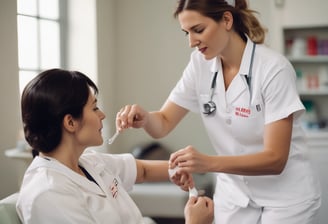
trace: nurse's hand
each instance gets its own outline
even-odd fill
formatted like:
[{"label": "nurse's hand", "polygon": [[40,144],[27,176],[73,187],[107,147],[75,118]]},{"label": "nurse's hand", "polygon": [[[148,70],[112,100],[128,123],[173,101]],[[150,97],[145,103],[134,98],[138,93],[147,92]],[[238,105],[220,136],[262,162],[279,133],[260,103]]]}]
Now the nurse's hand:
[{"label": "nurse's hand", "polygon": [[[185,191],[189,191],[189,188],[193,188],[194,186],[194,181],[191,173],[183,172],[178,169],[177,170],[170,178],[171,182],[175,183],[178,186],[183,190]],[[172,168],[174,167],[169,167]]]},{"label": "nurse's hand", "polygon": [[171,164],[175,164],[172,166],[177,166],[181,169],[179,170],[189,173],[204,173],[209,172],[209,168],[208,167],[210,164],[209,160],[210,156],[203,154],[199,152],[192,146],[188,146],[175,152],[170,155],[170,158],[169,163]]},{"label": "nurse's hand", "polygon": [[212,200],[210,198],[206,197],[191,197],[187,202],[185,206],[184,213],[186,222],[184,223],[189,224],[210,224],[213,222],[214,216],[214,204]]},{"label": "nurse's hand", "polygon": [[138,105],[134,104],[135,105],[127,105],[122,108],[121,109],[117,114],[116,117],[116,126],[117,128],[120,132],[125,129],[132,128],[140,128],[144,127],[148,120],[149,113],[143,109],[143,108]]}]

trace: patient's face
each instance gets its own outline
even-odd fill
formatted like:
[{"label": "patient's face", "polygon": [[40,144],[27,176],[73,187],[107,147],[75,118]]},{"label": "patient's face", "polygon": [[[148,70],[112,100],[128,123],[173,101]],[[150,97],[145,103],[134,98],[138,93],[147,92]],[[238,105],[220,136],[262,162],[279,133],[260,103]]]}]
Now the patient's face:
[{"label": "patient's face", "polygon": [[76,132],[76,136],[79,143],[80,144],[85,147],[101,145],[103,143],[102,132],[103,124],[102,126],[102,121],[105,117],[105,114],[98,108],[96,96],[90,91],[87,103],[86,104],[83,109],[83,115],[82,119],[78,121],[80,126],[78,131]]}]

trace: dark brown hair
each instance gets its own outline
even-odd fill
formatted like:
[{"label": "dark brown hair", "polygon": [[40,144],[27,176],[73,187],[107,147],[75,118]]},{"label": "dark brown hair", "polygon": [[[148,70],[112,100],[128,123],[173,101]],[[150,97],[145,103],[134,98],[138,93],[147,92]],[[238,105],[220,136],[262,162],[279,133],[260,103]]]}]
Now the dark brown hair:
[{"label": "dark brown hair", "polygon": [[231,6],[224,0],[178,0],[178,4],[174,13],[174,17],[177,18],[180,13],[185,10],[191,10],[196,11],[203,15],[212,19],[217,22],[221,21],[224,12],[229,11],[231,12],[233,16],[234,22],[233,26],[235,31],[240,35],[242,39],[246,40],[246,33],[252,41],[256,43],[263,43],[265,38],[265,29],[261,25],[257,18],[253,15],[256,11],[249,9],[246,0],[235,0],[235,6]]},{"label": "dark brown hair", "polygon": [[24,89],[22,94],[21,103],[22,118],[25,136],[26,139],[33,149],[39,152],[51,152],[57,147],[61,140],[62,136],[62,124],[64,116],[68,114],[72,115],[76,119],[82,118],[83,114],[83,109],[89,97],[91,87],[96,95],[98,90],[95,84],[85,75],[77,71],[70,71],[58,69],[50,69],[41,73],[28,83]]}]

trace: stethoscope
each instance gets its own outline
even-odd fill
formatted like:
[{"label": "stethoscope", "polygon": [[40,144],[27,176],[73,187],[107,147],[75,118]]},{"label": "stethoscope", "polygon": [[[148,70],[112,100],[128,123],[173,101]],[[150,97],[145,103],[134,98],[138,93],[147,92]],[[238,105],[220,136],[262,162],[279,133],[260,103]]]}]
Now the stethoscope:
[{"label": "stethoscope", "polygon": [[[216,80],[218,72],[219,71],[216,71],[213,77],[211,84],[210,95],[210,99],[207,103],[203,104],[203,110],[204,108],[203,114],[208,115],[214,114],[214,113],[216,110],[216,105],[214,101],[213,100],[214,93],[216,85]],[[256,44],[254,42],[253,44],[252,53],[251,55],[249,71],[247,75],[245,76],[247,84],[249,88],[250,96],[250,101],[252,97],[251,81],[253,64],[255,48]]]}]

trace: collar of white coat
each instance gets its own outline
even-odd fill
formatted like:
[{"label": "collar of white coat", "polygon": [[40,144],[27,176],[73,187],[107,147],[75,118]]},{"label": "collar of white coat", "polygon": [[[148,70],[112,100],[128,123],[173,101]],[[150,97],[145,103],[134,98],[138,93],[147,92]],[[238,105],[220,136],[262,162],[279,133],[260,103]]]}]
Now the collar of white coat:
[{"label": "collar of white coat", "polygon": [[[252,53],[253,44],[254,44],[252,40],[245,34],[246,38],[247,36],[247,41],[245,49],[243,53],[243,54],[240,67],[238,74],[246,76],[249,72],[249,69],[251,61],[250,61]],[[221,66],[221,60],[213,60],[213,63],[211,67],[211,72],[213,72],[213,75]]]},{"label": "collar of white coat", "polygon": [[88,164],[81,164],[90,174],[97,182],[100,185],[98,186],[93,182],[89,181],[85,181],[85,177],[84,177],[79,174],[78,174],[66,166],[55,159],[53,158],[43,158],[38,156],[36,157],[35,157],[27,172],[30,172],[38,168],[40,168],[44,167],[53,170],[57,172],[61,175],[65,175],[66,176],[75,183],[82,188],[84,188],[88,190],[89,191],[102,196],[106,196],[106,194],[102,188],[102,181],[99,180],[98,175],[95,175],[87,165]]}]

